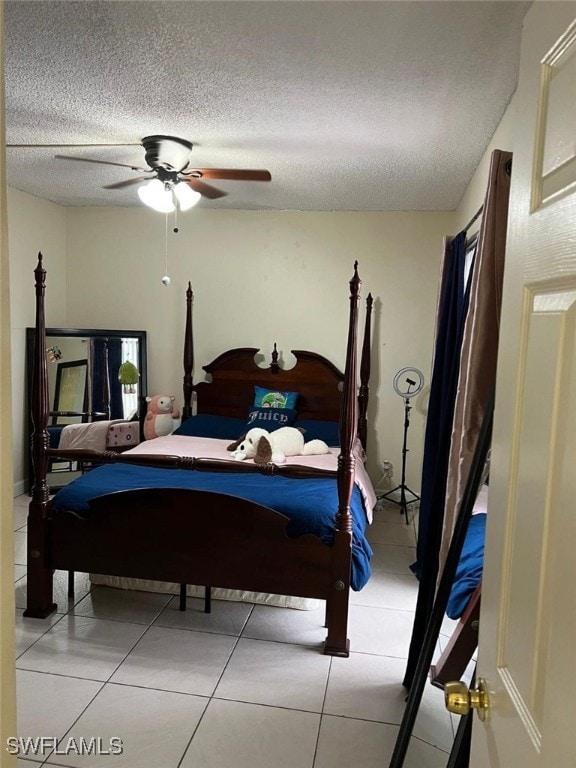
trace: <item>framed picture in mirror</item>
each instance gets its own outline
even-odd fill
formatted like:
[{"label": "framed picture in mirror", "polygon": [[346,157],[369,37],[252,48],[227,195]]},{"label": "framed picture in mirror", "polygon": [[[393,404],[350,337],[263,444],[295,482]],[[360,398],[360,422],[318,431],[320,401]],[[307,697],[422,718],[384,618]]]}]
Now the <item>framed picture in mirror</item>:
[{"label": "framed picture in mirror", "polygon": [[88,397],[88,383],[87,379],[88,369],[88,363],[87,359],[64,362],[58,362],[57,366],[55,383],[54,406],[51,419],[52,425],[63,424],[68,424],[87,421]]}]

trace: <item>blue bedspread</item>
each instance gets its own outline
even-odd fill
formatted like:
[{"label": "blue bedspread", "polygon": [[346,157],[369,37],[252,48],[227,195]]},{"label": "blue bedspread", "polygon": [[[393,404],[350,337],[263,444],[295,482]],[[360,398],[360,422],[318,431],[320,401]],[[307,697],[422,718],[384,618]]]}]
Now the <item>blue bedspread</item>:
[{"label": "blue bedspread", "polygon": [[[181,470],[167,470],[127,464],[116,464],[96,468],[72,482],[57,493],[51,506],[54,512],[71,511],[86,517],[89,512],[88,501],[93,498],[117,491],[150,487],[190,488],[226,493],[244,498],[274,509],[291,519],[287,529],[288,536],[297,536],[307,533],[314,533],[325,543],[329,544],[333,541],[334,520],[338,505],[336,480],[329,478],[320,478],[301,480],[277,476],[271,477],[252,474],[226,474]],[[365,585],[370,575],[370,559],[373,551],[365,537],[366,516],[360,491],[354,486],[351,502],[353,523],[352,566],[351,587],[358,592]]]},{"label": "blue bedspread", "polygon": [[446,612],[450,619],[457,619],[461,617],[474,591],[481,581],[483,568],[486,514],[473,514],[470,520],[447,606]]}]

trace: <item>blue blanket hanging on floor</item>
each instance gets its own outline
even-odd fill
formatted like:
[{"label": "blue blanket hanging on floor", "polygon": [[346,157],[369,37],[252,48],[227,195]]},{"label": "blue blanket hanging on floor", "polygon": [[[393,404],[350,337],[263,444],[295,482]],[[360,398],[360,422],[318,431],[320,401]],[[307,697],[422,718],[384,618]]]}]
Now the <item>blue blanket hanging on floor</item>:
[{"label": "blue blanket hanging on floor", "polygon": [[446,613],[451,619],[459,619],[465,610],[472,595],[476,588],[481,583],[483,568],[486,520],[487,514],[476,514],[471,517],[447,606]]}]

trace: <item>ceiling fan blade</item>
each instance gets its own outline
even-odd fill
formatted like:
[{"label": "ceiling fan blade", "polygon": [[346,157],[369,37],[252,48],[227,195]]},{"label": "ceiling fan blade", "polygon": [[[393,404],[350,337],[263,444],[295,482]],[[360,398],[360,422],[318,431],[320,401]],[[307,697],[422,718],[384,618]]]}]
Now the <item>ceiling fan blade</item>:
[{"label": "ceiling fan blade", "polygon": [[138,183],[142,181],[146,181],[154,177],[145,177],[142,176],[106,185],[101,188],[106,189],[120,189]]},{"label": "ceiling fan blade", "polygon": [[197,178],[210,179],[236,180],[245,181],[271,181],[271,175],[269,171],[265,170],[220,169],[200,168],[195,169],[191,168],[181,172],[186,176],[190,175],[194,176],[198,174]]},{"label": "ceiling fan blade", "polygon": [[90,163],[98,164],[102,164],[120,167],[128,168],[135,171],[146,172],[151,169],[142,168],[132,165],[107,161],[103,161],[92,159],[58,154],[54,156],[57,159],[67,160]]},{"label": "ceiling fan blade", "polygon": [[74,148],[97,147],[109,147],[132,146],[140,146],[140,144],[131,143],[115,144],[102,144],[98,143],[90,144],[60,144],[56,143],[52,144],[6,144],[6,148]]},{"label": "ceiling fan blade", "polygon": [[195,178],[187,178],[183,179],[192,189],[208,199],[217,199],[226,196],[227,193],[203,182]]}]

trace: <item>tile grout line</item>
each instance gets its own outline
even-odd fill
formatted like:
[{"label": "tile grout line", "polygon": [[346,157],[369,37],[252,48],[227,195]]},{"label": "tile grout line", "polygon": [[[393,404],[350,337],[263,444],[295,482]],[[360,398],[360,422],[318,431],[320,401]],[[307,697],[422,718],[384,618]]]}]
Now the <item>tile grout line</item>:
[{"label": "tile grout line", "polygon": [[216,698],[214,695],[219,684],[229,664],[233,654],[237,647],[242,636],[242,634],[254,609],[254,604],[253,604],[236,638],[236,641],[228,656],[227,660],[214,686],[212,693],[208,698],[206,705],[180,758],[175,767],[176,768],[180,768],[185,757],[196,735],[211,702]]}]

